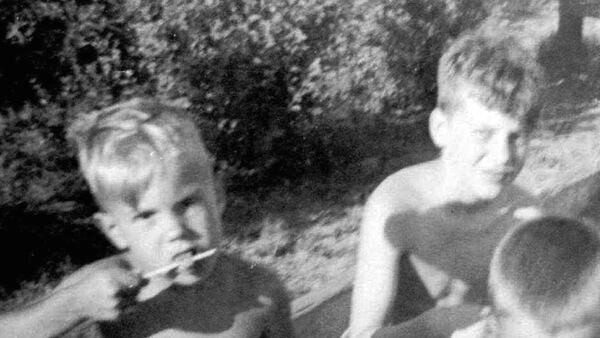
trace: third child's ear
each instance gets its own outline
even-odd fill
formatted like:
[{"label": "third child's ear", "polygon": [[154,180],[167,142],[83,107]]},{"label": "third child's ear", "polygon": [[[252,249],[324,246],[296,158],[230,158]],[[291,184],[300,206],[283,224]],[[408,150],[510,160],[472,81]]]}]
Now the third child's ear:
[{"label": "third child's ear", "polygon": [[442,148],[445,144],[448,136],[448,116],[438,108],[435,108],[430,115],[429,120],[429,130],[431,138],[434,143],[438,148]]},{"label": "third child's ear", "polygon": [[109,214],[105,212],[96,212],[93,216],[96,225],[103,233],[117,248],[122,250],[127,248],[128,246],[127,242],[122,235],[119,227],[113,217]]}]

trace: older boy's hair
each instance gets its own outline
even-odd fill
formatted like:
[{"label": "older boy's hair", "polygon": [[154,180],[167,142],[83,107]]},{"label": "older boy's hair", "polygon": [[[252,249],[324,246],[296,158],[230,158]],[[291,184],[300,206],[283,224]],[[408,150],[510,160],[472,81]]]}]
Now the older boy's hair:
[{"label": "older boy's hair", "polygon": [[194,122],[183,109],[163,104],[155,100],[137,98],[104,109],[80,116],[71,126],[68,136],[76,142],[81,170],[99,206],[106,209],[106,202],[117,198],[136,208],[140,194],[150,185],[152,177],[165,168],[183,168],[183,162],[193,160],[201,165],[192,174],[202,181],[204,186],[213,188],[212,164],[199,132]]},{"label": "older boy's hair", "polygon": [[461,109],[462,96],[456,95],[457,91],[465,91],[490,109],[496,109],[509,115],[523,120],[528,129],[533,128],[538,118],[539,112],[539,93],[543,77],[543,73],[534,56],[530,53],[513,37],[487,33],[480,31],[473,31],[464,34],[452,43],[442,56],[439,63],[437,78],[438,88],[437,107],[446,114],[451,114]]},{"label": "older boy's hair", "polygon": [[599,321],[600,299],[600,237],[594,229],[578,221],[562,217],[548,216],[528,222],[517,227],[504,238],[496,250],[492,262],[490,276],[490,292],[497,311],[517,312],[534,320],[550,334]]}]

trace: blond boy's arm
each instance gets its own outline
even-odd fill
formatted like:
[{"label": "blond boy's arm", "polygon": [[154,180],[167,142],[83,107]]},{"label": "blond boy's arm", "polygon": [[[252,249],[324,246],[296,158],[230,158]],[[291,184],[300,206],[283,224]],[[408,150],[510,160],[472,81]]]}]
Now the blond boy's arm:
[{"label": "blond boy's arm", "polygon": [[402,250],[399,243],[392,244],[386,236],[386,224],[394,211],[391,207],[390,195],[380,188],[372,194],[365,207],[361,224],[356,273],[352,298],[352,305],[349,329],[346,336],[350,338],[363,337],[370,337],[375,330],[382,326],[395,297],[398,279],[399,261]]},{"label": "blond boy's arm", "polygon": [[82,268],[64,279],[55,289],[42,299],[21,308],[0,314],[0,336],[15,338],[38,338],[53,337],[63,333],[85,320],[112,320],[118,317],[124,309],[123,305],[126,300],[133,299],[141,286],[142,281],[139,275],[120,266],[118,261],[113,259],[96,262]]}]

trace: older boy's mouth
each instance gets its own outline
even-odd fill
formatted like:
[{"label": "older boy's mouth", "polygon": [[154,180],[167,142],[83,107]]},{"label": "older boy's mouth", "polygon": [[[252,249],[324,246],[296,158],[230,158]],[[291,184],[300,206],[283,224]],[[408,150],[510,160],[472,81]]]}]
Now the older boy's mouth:
[{"label": "older boy's mouth", "polygon": [[499,182],[503,183],[512,179],[515,175],[515,170],[485,170],[487,171],[483,171],[484,175],[490,179]]}]

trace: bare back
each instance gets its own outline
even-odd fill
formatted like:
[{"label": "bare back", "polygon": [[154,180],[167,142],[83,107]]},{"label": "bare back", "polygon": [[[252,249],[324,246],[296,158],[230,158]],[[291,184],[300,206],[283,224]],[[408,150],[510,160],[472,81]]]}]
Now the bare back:
[{"label": "bare back", "polygon": [[[374,192],[367,203],[362,223],[352,312],[351,325],[356,325],[354,332],[364,332],[406,318],[406,313],[419,313],[445,297],[460,295],[453,303],[467,302],[484,303],[489,262],[494,248],[509,228],[519,222],[519,218],[537,214],[535,199],[524,191],[513,185],[507,186],[499,196],[485,205],[467,208],[452,204],[443,198],[448,195],[438,189],[443,185],[436,160],[402,170],[387,178]],[[423,298],[423,293],[431,299],[415,299],[414,295]],[[402,308],[403,314],[398,313],[397,308]],[[409,301],[407,295],[414,297]],[[423,283],[416,285],[415,280]]]}]

